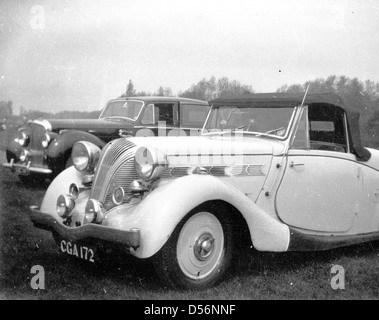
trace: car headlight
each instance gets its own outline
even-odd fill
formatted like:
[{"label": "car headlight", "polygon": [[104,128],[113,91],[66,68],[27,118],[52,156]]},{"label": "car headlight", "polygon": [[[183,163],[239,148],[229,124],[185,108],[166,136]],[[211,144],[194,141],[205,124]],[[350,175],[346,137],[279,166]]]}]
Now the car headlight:
[{"label": "car headlight", "polygon": [[85,172],[83,171],[89,172],[93,172],[96,165],[100,156],[100,148],[93,144],[89,142],[85,141],[81,141],[74,144],[72,152],[72,157],[73,163],[75,167],[78,171]]},{"label": "car headlight", "polygon": [[161,151],[157,149],[149,147],[140,147],[136,152],[134,160],[135,169],[139,177],[145,181],[151,181],[160,177],[163,172],[167,168],[168,164],[167,156]]},{"label": "car headlight", "polygon": [[27,146],[30,140],[30,138],[27,132],[25,131],[19,131],[17,135],[16,139],[20,145],[24,147]]}]

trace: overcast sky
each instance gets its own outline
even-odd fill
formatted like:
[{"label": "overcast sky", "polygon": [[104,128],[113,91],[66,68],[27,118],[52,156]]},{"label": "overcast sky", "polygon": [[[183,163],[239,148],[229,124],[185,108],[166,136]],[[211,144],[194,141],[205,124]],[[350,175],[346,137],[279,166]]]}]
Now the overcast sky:
[{"label": "overcast sky", "polygon": [[252,86],[256,92],[274,91],[284,84],[302,83],[317,78],[325,78],[332,74],[379,82],[379,1],[375,0],[209,0],[135,0],[125,1],[71,0],[29,1],[1,0],[0,8],[0,100],[13,100],[15,113],[21,104],[27,109],[36,109],[55,112],[62,110],[99,110],[106,101],[123,93],[129,79],[133,81],[136,90],[156,91],[159,86],[170,87],[174,93],[185,90],[203,78],[226,76]]}]

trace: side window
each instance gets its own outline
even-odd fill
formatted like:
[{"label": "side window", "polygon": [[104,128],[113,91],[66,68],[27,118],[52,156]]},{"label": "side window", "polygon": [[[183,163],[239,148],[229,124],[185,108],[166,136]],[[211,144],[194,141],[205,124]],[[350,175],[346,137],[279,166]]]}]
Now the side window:
[{"label": "side window", "polygon": [[345,113],[342,109],[329,105],[324,105],[316,104],[308,106],[308,112],[304,111],[292,143],[292,148],[297,149],[305,149],[322,150],[349,153],[346,125],[346,118]]},{"label": "side window", "polygon": [[145,112],[141,121],[142,124],[151,125],[157,125],[158,121],[162,121],[166,122],[166,125],[173,125],[174,123],[174,104],[168,103],[159,103],[155,104],[151,104],[146,107]]},{"label": "side window", "polygon": [[201,128],[203,125],[207,116],[209,110],[209,106],[199,105],[181,104],[180,107],[180,122],[181,126],[187,127],[194,127]]},{"label": "side window", "polygon": [[304,108],[301,115],[299,123],[294,135],[291,147],[293,149],[309,149],[308,125],[308,108]]},{"label": "side window", "polygon": [[174,104],[167,103],[164,103],[160,104],[155,104],[156,118],[156,123],[154,124],[157,124],[157,121],[162,121],[166,122],[166,125],[173,125],[174,123]]},{"label": "side window", "polygon": [[346,135],[347,130],[346,129],[345,113],[342,109],[328,105],[317,105],[309,107],[309,130],[310,148],[313,149],[330,151],[341,152],[348,152],[348,143]]},{"label": "side window", "polygon": [[153,104],[149,104],[146,108],[142,120],[141,118],[141,123],[147,125],[151,125],[155,124],[155,113],[154,106]]}]

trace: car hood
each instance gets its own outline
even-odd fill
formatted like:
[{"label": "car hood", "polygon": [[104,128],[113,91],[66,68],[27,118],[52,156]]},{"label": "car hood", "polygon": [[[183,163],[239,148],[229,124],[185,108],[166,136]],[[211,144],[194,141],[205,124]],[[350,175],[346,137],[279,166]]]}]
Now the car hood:
[{"label": "car hood", "polygon": [[107,129],[116,129],[128,127],[133,127],[133,122],[127,120],[109,119],[51,119],[47,121],[51,124],[52,131],[57,132],[64,129],[71,130],[73,129],[78,130],[87,131],[93,129],[101,130],[102,129],[106,130]]},{"label": "car hood", "polygon": [[186,156],[191,156],[222,155],[242,155],[246,156],[257,155],[272,155],[284,153],[284,143],[276,140],[251,136],[229,135],[225,136],[203,136],[185,137],[181,136],[173,137],[129,137],[128,140],[139,146],[147,146],[159,149],[170,157],[188,155]]}]

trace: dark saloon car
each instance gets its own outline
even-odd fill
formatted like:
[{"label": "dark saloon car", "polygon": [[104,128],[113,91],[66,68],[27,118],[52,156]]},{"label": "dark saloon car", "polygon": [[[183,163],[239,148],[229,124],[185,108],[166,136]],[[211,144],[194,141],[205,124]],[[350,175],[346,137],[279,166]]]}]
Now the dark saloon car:
[{"label": "dark saloon car", "polygon": [[45,178],[53,178],[63,170],[72,164],[70,155],[74,144],[79,141],[87,141],[101,148],[110,141],[119,137],[132,136],[173,135],[196,134],[202,127],[209,110],[208,102],[204,101],[178,97],[161,97],[146,96],[142,97],[129,97],[110,100],[103,109],[98,119],[35,120],[18,130],[17,134],[7,147],[6,154],[7,162],[3,166],[18,174],[21,181],[27,183],[45,180]]}]

